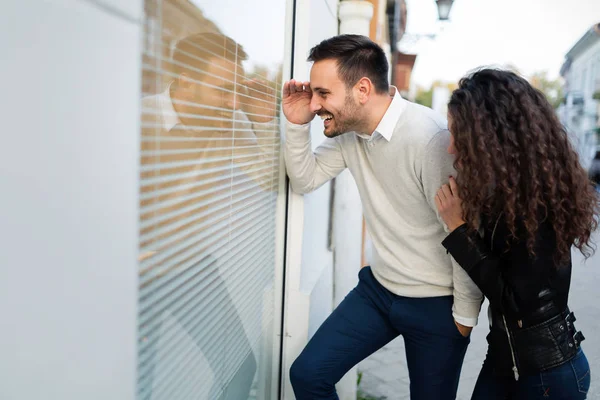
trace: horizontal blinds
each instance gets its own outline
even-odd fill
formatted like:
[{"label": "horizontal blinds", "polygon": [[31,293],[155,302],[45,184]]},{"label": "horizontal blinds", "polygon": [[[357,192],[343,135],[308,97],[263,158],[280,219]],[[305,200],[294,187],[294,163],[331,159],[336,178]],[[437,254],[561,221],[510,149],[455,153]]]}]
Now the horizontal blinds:
[{"label": "horizontal blinds", "polygon": [[143,56],[140,178],[138,399],[196,399],[201,392],[210,398],[217,398],[225,391],[237,390],[255,379],[259,365],[260,341],[264,328],[273,317],[272,291],[274,278],[275,208],[278,187],[280,151],[279,124],[275,112],[278,108],[281,79],[274,70],[245,71],[246,53],[216,30],[209,34],[198,35],[184,42],[179,41],[213,24],[204,18],[202,11],[176,1],[145,0],[146,19]]}]

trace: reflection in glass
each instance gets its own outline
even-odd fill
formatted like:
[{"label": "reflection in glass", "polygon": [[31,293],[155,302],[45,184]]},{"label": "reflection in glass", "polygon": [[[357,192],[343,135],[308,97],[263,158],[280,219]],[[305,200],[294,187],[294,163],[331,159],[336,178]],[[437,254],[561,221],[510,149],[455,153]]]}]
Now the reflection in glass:
[{"label": "reflection in glass", "polygon": [[[202,10],[187,1],[146,0],[142,113],[140,214],[140,257],[138,399],[227,399],[270,398],[271,361],[274,303],[275,205],[279,183],[279,122],[277,117],[281,79],[281,67],[261,67],[258,60],[253,60],[238,42],[220,31],[217,23],[207,20]],[[245,70],[248,64],[254,65],[250,73]]]}]

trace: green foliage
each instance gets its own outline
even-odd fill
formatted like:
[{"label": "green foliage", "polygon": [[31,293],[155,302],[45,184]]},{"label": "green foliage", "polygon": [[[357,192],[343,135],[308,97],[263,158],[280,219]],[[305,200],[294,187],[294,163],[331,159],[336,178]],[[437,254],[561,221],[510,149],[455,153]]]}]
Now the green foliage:
[{"label": "green foliage", "polygon": [[432,107],[433,91],[433,87],[432,87],[427,90],[423,89],[424,88],[419,87],[416,92],[415,99],[415,103],[417,103],[428,107]]},{"label": "green foliage", "polygon": [[548,100],[552,106],[556,109],[560,104],[564,97],[563,92],[562,82],[560,78],[554,79],[549,79],[546,71],[542,71],[534,73],[530,78],[529,81],[534,87],[538,89],[545,94]]}]

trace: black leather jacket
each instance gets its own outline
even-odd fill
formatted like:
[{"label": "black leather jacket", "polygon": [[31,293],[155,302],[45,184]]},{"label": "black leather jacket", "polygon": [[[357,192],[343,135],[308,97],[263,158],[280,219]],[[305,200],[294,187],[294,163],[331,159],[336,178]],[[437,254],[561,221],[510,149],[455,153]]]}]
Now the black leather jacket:
[{"label": "black leather jacket", "polygon": [[[555,236],[551,225],[546,222],[539,227],[535,245],[535,258],[530,257],[524,240],[510,239],[510,249],[507,243],[510,233],[502,215],[482,220],[482,234],[468,230],[466,224],[459,227],[449,234],[442,244],[470,276],[490,302],[490,332],[487,338],[489,344],[488,355],[496,373],[500,375],[514,374],[515,378],[549,369],[567,362],[575,356],[584,336],[574,328],[575,318],[567,306],[571,275],[571,260],[558,268],[554,267]],[[522,227],[517,227],[517,237],[525,237]]]}]

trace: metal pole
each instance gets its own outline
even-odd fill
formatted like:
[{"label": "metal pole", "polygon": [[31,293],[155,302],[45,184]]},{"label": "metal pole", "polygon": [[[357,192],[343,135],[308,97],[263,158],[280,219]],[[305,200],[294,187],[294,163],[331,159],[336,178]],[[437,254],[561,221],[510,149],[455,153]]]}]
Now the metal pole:
[{"label": "metal pole", "polygon": [[391,80],[390,84],[395,86],[396,72],[396,67],[398,60],[398,49],[397,45],[398,39],[398,34],[400,27],[400,0],[388,0],[386,12],[388,19],[389,34],[391,57]]}]

